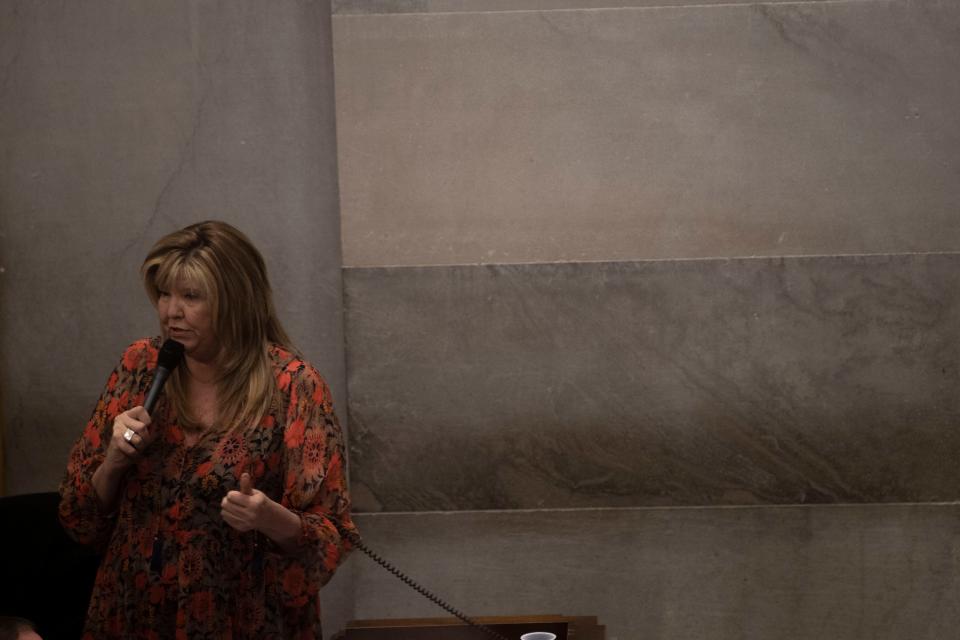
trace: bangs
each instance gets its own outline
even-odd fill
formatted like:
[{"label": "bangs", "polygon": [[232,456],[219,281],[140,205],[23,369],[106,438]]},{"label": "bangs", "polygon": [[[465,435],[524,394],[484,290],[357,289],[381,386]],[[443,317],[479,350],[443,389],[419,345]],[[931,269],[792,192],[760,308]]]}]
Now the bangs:
[{"label": "bangs", "polygon": [[196,290],[209,300],[213,299],[214,286],[211,274],[196,260],[190,260],[184,256],[171,254],[157,266],[153,279],[154,295],[158,296],[160,291],[168,291],[174,288]]}]

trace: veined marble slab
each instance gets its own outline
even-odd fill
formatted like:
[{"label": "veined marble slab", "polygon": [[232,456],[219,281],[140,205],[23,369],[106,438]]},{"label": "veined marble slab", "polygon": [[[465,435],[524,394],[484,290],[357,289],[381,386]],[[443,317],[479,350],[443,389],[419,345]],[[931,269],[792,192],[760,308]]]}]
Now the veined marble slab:
[{"label": "veined marble slab", "polygon": [[[960,597],[960,507],[953,505],[903,505],[581,510],[406,514],[360,514],[356,519],[367,545],[468,615],[516,615],[548,613],[597,616],[606,627],[606,640],[906,640],[940,640],[953,637],[960,624],[960,609],[954,605]],[[341,629],[346,619],[445,616],[444,612],[356,551],[322,592],[325,628],[330,634]]]},{"label": "veined marble slab", "polygon": [[[743,4],[743,0],[333,0],[332,9],[334,15],[357,15],[467,12],[545,11],[554,10],[608,10],[628,8],[643,8],[654,9],[675,6],[696,6],[730,4]],[[833,2],[838,0],[763,0],[764,4],[811,2]],[[881,0],[858,0],[876,2]]]},{"label": "veined marble slab", "polygon": [[344,264],[350,266],[423,265],[948,251],[960,250],[960,120],[955,116],[960,102],[960,4],[938,0],[837,0],[829,2],[745,2],[609,9],[334,15],[334,49]]},{"label": "veined marble slab", "polygon": [[958,367],[960,336],[960,254],[930,254],[561,264],[345,269],[345,298],[352,480],[358,509],[395,511],[556,507],[942,501],[960,498],[960,403]]}]

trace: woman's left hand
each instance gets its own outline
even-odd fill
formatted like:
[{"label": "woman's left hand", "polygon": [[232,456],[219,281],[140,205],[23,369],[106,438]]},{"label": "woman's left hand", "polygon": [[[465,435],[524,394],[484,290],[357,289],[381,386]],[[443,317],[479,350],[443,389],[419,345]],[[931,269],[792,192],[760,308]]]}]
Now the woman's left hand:
[{"label": "woman's left hand", "polygon": [[230,490],[221,502],[221,514],[225,522],[236,530],[243,531],[258,530],[272,540],[283,550],[292,551],[298,548],[302,527],[300,517],[262,492],[253,488],[249,473],[242,473],[240,480],[240,490]]},{"label": "woman's left hand", "polygon": [[253,488],[249,473],[243,473],[240,482],[240,490],[233,490],[228,492],[221,502],[221,514],[225,522],[238,531],[262,530],[265,528],[273,507],[276,503],[260,491]]}]

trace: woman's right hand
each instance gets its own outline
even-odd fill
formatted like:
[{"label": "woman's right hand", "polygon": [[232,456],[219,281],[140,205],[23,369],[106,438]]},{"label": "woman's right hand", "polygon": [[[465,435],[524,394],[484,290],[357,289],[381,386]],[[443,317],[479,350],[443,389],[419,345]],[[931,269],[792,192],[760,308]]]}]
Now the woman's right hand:
[{"label": "woman's right hand", "polygon": [[149,428],[151,420],[149,415],[141,405],[117,415],[114,421],[112,434],[105,453],[104,461],[93,474],[92,483],[103,508],[109,511],[116,507],[118,489],[127,469],[139,460],[156,437]]},{"label": "woman's right hand", "polygon": [[142,406],[137,406],[118,415],[114,420],[112,436],[107,448],[103,464],[114,470],[120,470],[125,469],[139,460],[156,437],[149,428],[152,419]]}]

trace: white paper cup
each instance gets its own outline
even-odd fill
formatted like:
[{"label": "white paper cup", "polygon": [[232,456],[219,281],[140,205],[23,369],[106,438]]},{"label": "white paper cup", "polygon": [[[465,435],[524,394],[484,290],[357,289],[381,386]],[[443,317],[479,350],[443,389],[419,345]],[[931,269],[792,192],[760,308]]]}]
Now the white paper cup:
[{"label": "white paper cup", "polygon": [[548,632],[532,632],[521,635],[521,640],[556,640],[556,635],[552,633]]}]

